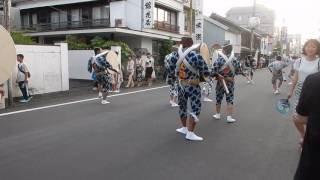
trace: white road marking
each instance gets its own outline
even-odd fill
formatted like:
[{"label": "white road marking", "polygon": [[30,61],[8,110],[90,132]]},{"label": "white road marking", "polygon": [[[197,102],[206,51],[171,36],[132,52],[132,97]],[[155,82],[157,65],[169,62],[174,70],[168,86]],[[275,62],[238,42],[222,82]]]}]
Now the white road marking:
[{"label": "white road marking", "polygon": [[[0,114],[0,117],[16,114],[17,114],[34,111],[46,109],[57,107],[59,107],[69,105],[86,102],[97,100],[100,98],[92,98],[90,99],[86,99],[77,101],[73,101],[65,103],[58,104],[46,106],[35,108],[28,109],[16,111],[5,113]],[[134,94],[142,92],[150,91],[165,88],[169,86],[159,86],[161,87],[149,88],[151,89],[146,89],[135,91],[124,93],[111,95],[107,98],[121,96],[127,95]]]}]

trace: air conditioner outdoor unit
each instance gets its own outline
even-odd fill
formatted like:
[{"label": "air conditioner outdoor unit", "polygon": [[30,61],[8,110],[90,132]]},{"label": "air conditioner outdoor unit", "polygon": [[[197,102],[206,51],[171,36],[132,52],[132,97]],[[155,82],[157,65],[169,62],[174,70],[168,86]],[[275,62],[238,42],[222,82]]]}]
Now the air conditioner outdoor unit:
[{"label": "air conditioner outdoor unit", "polygon": [[123,20],[124,19],[115,19],[115,27],[124,27]]}]

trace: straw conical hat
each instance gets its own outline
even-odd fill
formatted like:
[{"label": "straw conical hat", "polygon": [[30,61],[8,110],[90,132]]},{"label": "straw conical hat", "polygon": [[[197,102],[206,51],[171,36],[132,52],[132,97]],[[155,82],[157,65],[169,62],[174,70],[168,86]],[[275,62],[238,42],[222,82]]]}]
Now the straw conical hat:
[{"label": "straw conical hat", "polygon": [[11,74],[13,71],[16,64],[16,51],[13,40],[12,39],[10,35],[3,26],[0,25],[0,84],[2,84],[7,80],[10,78]]}]

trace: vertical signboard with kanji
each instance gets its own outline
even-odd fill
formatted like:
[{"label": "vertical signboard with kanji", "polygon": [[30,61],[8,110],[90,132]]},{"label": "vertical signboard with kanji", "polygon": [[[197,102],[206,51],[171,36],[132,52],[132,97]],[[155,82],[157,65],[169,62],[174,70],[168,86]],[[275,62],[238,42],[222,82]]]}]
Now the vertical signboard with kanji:
[{"label": "vertical signboard with kanji", "polygon": [[144,0],[143,3],[143,27],[146,28],[153,28],[153,14],[154,4],[154,0]]},{"label": "vertical signboard with kanji", "polygon": [[202,43],[203,41],[203,20],[202,18],[198,18],[197,20],[196,18],[195,27],[195,42],[198,43]]},{"label": "vertical signboard with kanji", "polygon": [[202,43],[203,41],[203,21],[204,23],[202,12],[202,0],[196,0],[195,7],[196,12],[195,15],[196,15],[195,20],[195,38],[194,36],[195,43]]}]

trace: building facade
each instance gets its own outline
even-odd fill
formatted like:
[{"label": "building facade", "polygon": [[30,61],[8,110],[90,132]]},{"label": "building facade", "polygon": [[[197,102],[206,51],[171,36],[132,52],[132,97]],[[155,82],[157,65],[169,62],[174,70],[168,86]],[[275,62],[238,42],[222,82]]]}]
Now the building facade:
[{"label": "building facade", "polygon": [[288,34],[287,40],[288,38],[288,43],[289,55],[300,55],[302,52],[302,39],[301,34]]},{"label": "building facade", "polygon": [[[205,36],[209,39],[215,43],[223,44],[226,41],[228,41],[233,45],[234,49],[234,53],[242,57],[243,58],[248,55],[250,54],[250,50],[251,32],[249,29],[242,27],[230,20],[217,14],[213,13],[208,20],[208,24],[209,22],[211,24],[211,28],[214,28],[213,24],[220,28],[212,32],[205,30]],[[262,37],[259,33],[254,33],[254,43],[253,47],[252,52],[251,54],[256,51],[261,49],[261,41]],[[219,37],[215,37],[216,35],[216,31],[219,35]],[[208,44],[212,43],[213,42],[208,42]],[[204,29],[208,29],[207,27]]]},{"label": "building facade", "polygon": [[108,39],[112,39],[124,41],[133,49],[145,49],[151,53],[158,48],[158,43],[165,39],[171,39],[178,42],[184,36],[189,35],[190,23],[188,15],[190,11],[190,2],[183,0],[53,0],[34,0],[30,1],[26,0],[13,0],[14,7],[20,9],[21,21],[21,29],[27,32],[27,34],[37,39],[39,43],[48,44],[64,41],[67,35],[79,35],[89,37],[93,37],[97,35]]},{"label": "building facade", "polygon": [[[272,35],[273,36],[275,29],[275,15],[274,11],[262,5],[257,5],[255,9],[255,16],[259,18],[260,19],[260,23],[257,29],[258,31],[262,32],[262,34]],[[252,16],[253,12],[253,8],[252,6],[250,7],[236,7],[232,8],[226,13],[226,17],[242,27],[249,28],[249,20]]]}]

